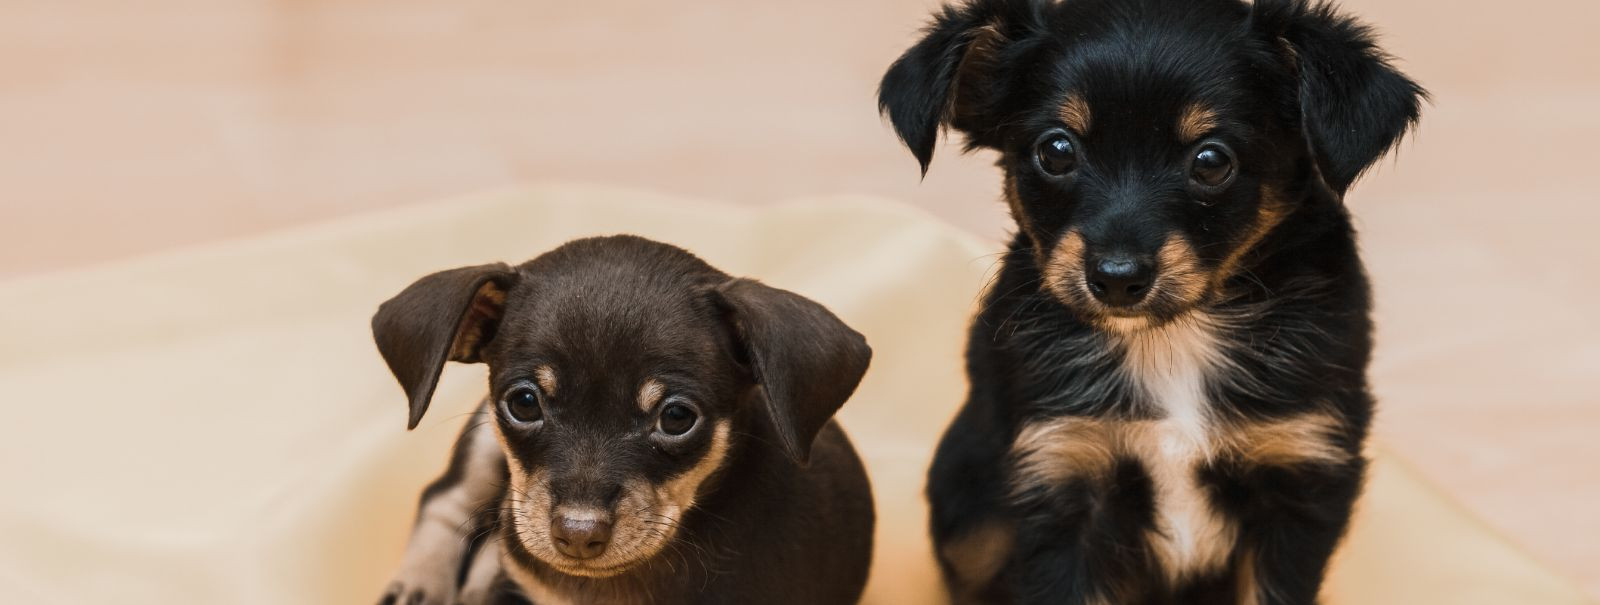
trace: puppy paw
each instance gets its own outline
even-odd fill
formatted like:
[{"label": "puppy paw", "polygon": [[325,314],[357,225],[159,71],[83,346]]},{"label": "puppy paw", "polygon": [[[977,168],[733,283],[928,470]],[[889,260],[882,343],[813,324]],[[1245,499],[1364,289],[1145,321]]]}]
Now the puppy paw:
[{"label": "puppy paw", "polygon": [[455,605],[456,597],[453,587],[447,583],[443,584],[425,582],[417,583],[398,578],[390,584],[378,602],[378,605]]},{"label": "puppy paw", "polygon": [[497,602],[495,599],[497,595],[492,591],[484,588],[464,587],[456,600],[454,605],[492,605]]}]

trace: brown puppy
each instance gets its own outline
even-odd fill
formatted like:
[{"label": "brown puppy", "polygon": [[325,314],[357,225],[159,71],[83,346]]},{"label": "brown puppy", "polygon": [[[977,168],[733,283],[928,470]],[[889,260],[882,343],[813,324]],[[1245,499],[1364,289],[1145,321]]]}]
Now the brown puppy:
[{"label": "brown puppy", "polygon": [[378,348],[410,398],[410,427],[422,418],[445,360],[488,363],[490,395],[466,425],[446,473],[426,489],[401,569],[381,600],[383,604],[517,602],[521,593],[541,605],[575,603],[854,603],[863,589],[870,560],[874,517],[867,476],[846,436],[830,418],[850,396],[867,368],[871,352],[861,336],[820,305],[792,293],[724,274],[682,249],[636,237],[620,236],[573,241],[518,267],[497,264],[455,269],[426,276],[380,307],[372,322]]}]

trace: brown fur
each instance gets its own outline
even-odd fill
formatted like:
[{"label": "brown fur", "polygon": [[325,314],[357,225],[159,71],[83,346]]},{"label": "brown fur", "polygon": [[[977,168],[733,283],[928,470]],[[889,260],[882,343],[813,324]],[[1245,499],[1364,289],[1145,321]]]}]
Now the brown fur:
[{"label": "brown fur", "polygon": [[1250,252],[1274,229],[1282,222],[1289,212],[1288,206],[1274,189],[1263,184],[1260,189],[1260,200],[1254,226],[1221,263],[1213,274],[1213,289],[1219,291],[1223,283],[1239,270],[1246,255]]},{"label": "brown fur", "polygon": [[1084,262],[1085,243],[1080,233],[1073,231],[1063,236],[1047,257],[1040,259],[1044,284],[1050,292],[1063,301],[1087,300],[1092,298],[1084,290]]},{"label": "brown fur", "polygon": [[[1087,417],[1064,417],[1029,424],[1020,431],[1012,446],[1015,468],[1016,488],[1019,492],[1042,485],[1059,485],[1075,478],[1101,479],[1106,476],[1119,456],[1130,456],[1159,446],[1152,443],[1156,436],[1153,420],[1118,421]],[[1308,413],[1280,420],[1219,425],[1214,432],[1208,459],[1227,460],[1253,466],[1290,467],[1305,464],[1344,464],[1352,457],[1336,441],[1342,425],[1332,415]]]},{"label": "brown fur", "polygon": [[485,336],[485,326],[501,317],[506,297],[506,293],[494,282],[486,282],[479,288],[462,319],[449,354],[449,360],[464,362],[478,362],[479,347]]},{"label": "brown fur", "polygon": [[1176,130],[1179,140],[1186,144],[1195,142],[1218,126],[1218,116],[1212,109],[1199,104],[1190,104],[1185,107],[1178,120]]},{"label": "brown fur", "polygon": [[535,372],[535,378],[540,388],[548,395],[553,396],[557,394],[557,390],[559,383],[553,369],[549,366],[539,366]]},{"label": "brown fur", "polygon": [[[1087,417],[1063,417],[1024,426],[1011,448],[1014,461],[1013,490],[1018,494],[1082,479],[1098,484],[1107,481],[1118,460],[1132,459],[1141,462],[1155,484],[1157,514],[1173,527],[1158,526],[1147,532],[1146,541],[1170,581],[1223,569],[1239,534],[1237,524],[1214,508],[1206,492],[1191,480],[1201,466],[1222,463],[1287,468],[1305,464],[1344,464],[1351,456],[1337,444],[1340,423],[1329,415],[1310,413],[1279,420],[1242,423],[1217,423],[1195,454],[1172,449],[1174,441],[1186,438],[1165,420],[1121,421]],[[1179,536],[1191,536],[1194,542],[1178,541]]]},{"label": "brown fur", "polygon": [[1239,560],[1236,578],[1236,588],[1239,605],[1259,605],[1261,588],[1257,580],[1255,554],[1250,548],[1243,548]]},{"label": "brown fur", "polygon": [[[1011,553],[1015,542],[1015,530],[1010,525],[998,522],[991,522],[980,526],[944,545],[940,551],[941,557],[950,567],[959,586],[973,588],[985,586],[1000,570]],[[978,594],[954,595],[957,603],[977,602]]]},{"label": "brown fur", "polygon": [[644,412],[648,412],[656,406],[665,392],[665,386],[660,382],[654,379],[647,379],[641,388],[637,398],[638,407]]},{"label": "brown fur", "polygon": [[1087,133],[1092,124],[1092,116],[1087,102],[1080,94],[1072,94],[1067,97],[1060,107],[1058,115],[1063,123],[1078,134]]},{"label": "brown fur", "polygon": [[1175,235],[1168,238],[1158,252],[1159,270],[1157,281],[1153,287],[1150,297],[1167,296],[1181,301],[1185,304],[1194,304],[1204,297],[1208,286],[1206,276],[1200,266],[1196,250],[1189,241],[1181,237]]}]

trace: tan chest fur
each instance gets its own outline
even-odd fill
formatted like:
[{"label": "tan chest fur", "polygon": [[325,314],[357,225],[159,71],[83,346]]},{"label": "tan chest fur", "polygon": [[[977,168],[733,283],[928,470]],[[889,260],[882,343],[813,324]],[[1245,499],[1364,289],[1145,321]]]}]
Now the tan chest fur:
[{"label": "tan chest fur", "polygon": [[1182,321],[1161,329],[1123,336],[1125,377],[1157,411],[1156,419],[1128,421],[1080,417],[1063,417],[1024,426],[1013,446],[1018,487],[1061,484],[1073,479],[1106,479],[1118,460],[1137,460],[1151,478],[1156,522],[1144,538],[1161,569],[1171,582],[1217,570],[1225,566],[1239,536],[1236,522],[1217,510],[1197,474],[1203,466],[1226,457],[1247,464],[1289,465],[1307,462],[1342,462],[1348,457],[1332,441],[1339,424],[1330,416],[1311,413],[1271,422],[1245,423],[1218,418],[1208,398],[1208,385],[1227,361],[1215,330],[1203,321]]}]

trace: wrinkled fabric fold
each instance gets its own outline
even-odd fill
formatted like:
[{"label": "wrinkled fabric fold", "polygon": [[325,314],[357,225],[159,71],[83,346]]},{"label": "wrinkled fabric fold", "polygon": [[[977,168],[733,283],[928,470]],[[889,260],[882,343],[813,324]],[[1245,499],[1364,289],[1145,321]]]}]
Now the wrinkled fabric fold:
[{"label": "wrinkled fabric fold", "polygon": [[[405,431],[406,401],[372,345],[367,321],[378,304],[421,275],[449,267],[498,261],[521,262],[574,237],[629,232],[684,246],[731,274],[751,276],[820,301],[867,337],[876,352],[867,378],[840,416],[872,473],[880,520],[868,603],[936,603],[941,590],[926,536],[922,485],[933,444],[966,393],[961,354],[967,323],[998,250],[908,206],[873,198],[844,196],[797,200],[763,207],[736,206],[605,187],[554,185],[493,191],[110,265],[0,282],[0,486],[0,603],[361,603],[375,600],[399,558],[421,488],[445,466],[449,445],[484,386],[483,366],[450,365],[443,375],[430,414],[414,432]],[[1325,590],[1329,603],[1563,604],[1587,602],[1573,585],[1512,547],[1379,448],[1367,495]]]}]

